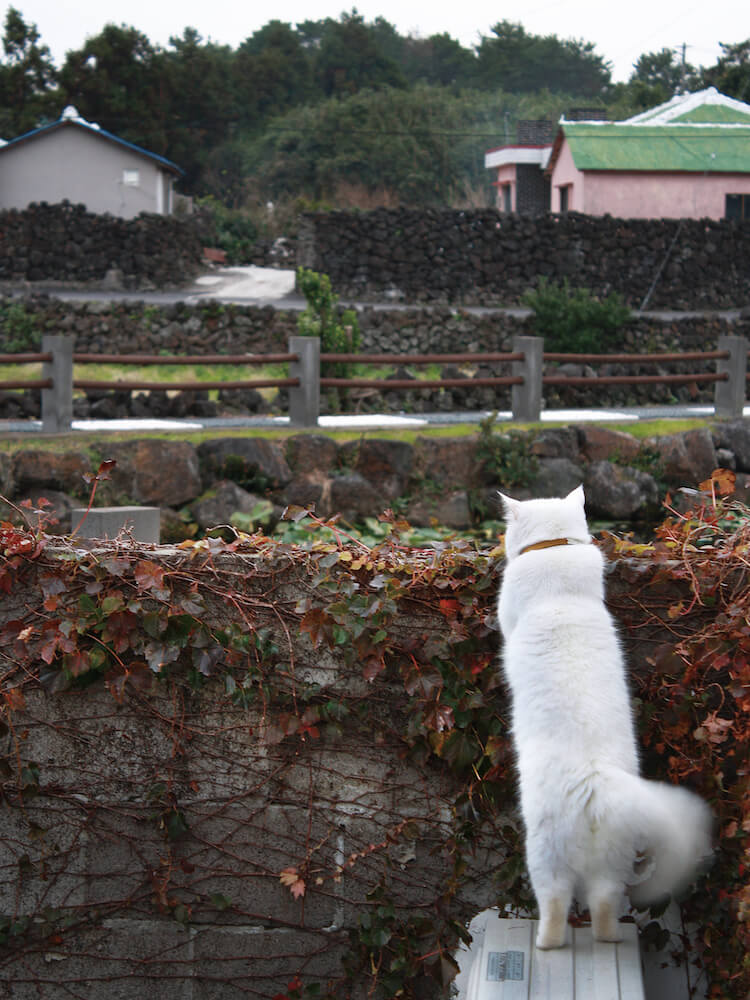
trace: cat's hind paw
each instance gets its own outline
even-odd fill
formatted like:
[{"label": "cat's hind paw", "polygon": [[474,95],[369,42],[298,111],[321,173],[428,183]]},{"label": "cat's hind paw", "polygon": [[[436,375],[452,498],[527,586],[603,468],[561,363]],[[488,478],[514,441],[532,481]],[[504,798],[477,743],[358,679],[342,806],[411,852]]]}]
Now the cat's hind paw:
[{"label": "cat's hind paw", "polygon": [[541,915],[536,940],[536,948],[543,950],[562,948],[566,942],[567,914],[569,907],[561,899],[553,898],[548,900],[541,908]]}]

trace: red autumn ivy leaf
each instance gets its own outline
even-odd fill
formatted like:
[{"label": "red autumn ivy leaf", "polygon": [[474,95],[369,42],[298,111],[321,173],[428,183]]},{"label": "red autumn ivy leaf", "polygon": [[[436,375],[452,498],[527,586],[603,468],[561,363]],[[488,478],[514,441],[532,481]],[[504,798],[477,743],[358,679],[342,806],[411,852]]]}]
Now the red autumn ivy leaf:
[{"label": "red autumn ivy leaf", "polygon": [[714,744],[720,744],[725,742],[734,724],[733,719],[726,719],[718,717],[716,712],[713,712],[704,719],[701,726],[696,729],[693,735],[698,741],[707,740]]},{"label": "red autumn ivy leaf", "polygon": [[300,623],[300,632],[308,632],[314,646],[317,646],[321,639],[325,637],[331,626],[330,618],[326,612],[321,608],[310,608],[304,615]]},{"label": "red autumn ivy leaf", "polygon": [[455,617],[460,609],[460,604],[458,600],[454,598],[444,598],[440,600],[439,605],[441,612],[448,618]]},{"label": "red autumn ivy leaf", "polygon": [[65,653],[73,653],[76,649],[76,641],[62,631],[62,623],[58,622],[54,622],[45,629],[45,636],[39,654],[46,664],[51,664],[58,652]]},{"label": "red autumn ivy leaf", "polygon": [[3,691],[3,698],[10,709],[15,710],[21,710],[25,708],[26,704],[25,698],[22,691],[16,687]]},{"label": "red autumn ivy leaf", "polygon": [[305,895],[306,889],[306,885],[304,880],[299,874],[296,868],[289,867],[281,871],[279,878],[281,884],[288,888],[294,898],[299,899]]},{"label": "red autumn ivy leaf", "polygon": [[720,468],[713,471],[710,478],[699,484],[699,489],[709,493],[714,489],[717,494],[721,496],[726,496],[734,493],[736,482],[736,475],[734,471],[724,468]]},{"label": "red autumn ivy leaf", "polygon": [[304,712],[300,721],[298,733],[304,738],[308,735],[314,739],[319,738],[320,734],[319,730],[316,724],[320,719],[320,712],[318,706],[310,706]]},{"label": "red autumn ivy leaf", "polygon": [[109,574],[116,576],[123,576],[131,564],[127,559],[115,556],[109,558],[102,560],[100,564]]},{"label": "red autumn ivy leaf", "polygon": [[295,976],[287,985],[286,992],[275,994],[272,1000],[299,1000],[300,992],[302,988],[302,982],[299,976]]},{"label": "red autumn ivy leaf", "polygon": [[192,648],[192,662],[196,669],[204,676],[210,676],[214,671],[215,666],[224,656],[224,647],[215,642],[202,648],[194,645]]},{"label": "red autumn ivy leaf", "polygon": [[111,479],[110,472],[117,465],[116,460],[105,460],[100,463],[96,474],[88,473],[84,473],[82,477],[85,482],[89,484]]},{"label": "red autumn ivy leaf", "polygon": [[142,560],[135,565],[134,572],[134,576],[139,589],[144,590],[163,590],[165,570],[158,564],[149,560]]},{"label": "red autumn ivy leaf", "polygon": [[377,676],[384,672],[385,668],[385,663],[382,655],[370,655],[366,660],[363,669],[363,677],[369,682],[373,682]]},{"label": "red autumn ivy leaf", "polygon": [[138,616],[126,610],[112,612],[106,620],[106,624],[102,632],[102,638],[105,642],[110,643],[113,649],[118,653],[122,653],[131,647],[134,634],[138,630],[139,621]]},{"label": "red autumn ivy leaf", "polygon": [[146,644],[144,651],[147,662],[151,670],[155,673],[160,673],[164,667],[178,659],[180,653],[180,649],[176,644],[172,643],[157,641],[151,641]]},{"label": "red autumn ivy leaf", "polygon": [[89,671],[91,665],[90,660],[87,654],[80,650],[76,650],[65,655],[64,660],[64,667],[75,677],[81,676]]},{"label": "red autumn ivy leaf", "polygon": [[424,716],[424,725],[430,730],[437,732],[442,732],[454,728],[454,719],[452,707],[435,702],[426,709]]},{"label": "red autumn ivy leaf", "polygon": [[144,661],[139,660],[130,662],[127,668],[118,662],[107,674],[105,680],[107,687],[114,698],[121,704],[124,699],[124,695],[127,684],[139,691],[144,692],[150,688],[153,676],[148,666]]}]

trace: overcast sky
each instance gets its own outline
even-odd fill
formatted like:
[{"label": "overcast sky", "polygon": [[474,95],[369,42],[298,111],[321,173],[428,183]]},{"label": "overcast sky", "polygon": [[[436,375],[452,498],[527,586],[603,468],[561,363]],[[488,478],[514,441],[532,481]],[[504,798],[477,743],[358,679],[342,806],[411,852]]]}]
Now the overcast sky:
[{"label": "overcast sky", "polygon": [[[737,43],[750,37],[750,0],[716,0],[698,3],[687,0],[634,0],[623,3],[599,0],[461,0],[451,5],[418,0],[360,0],[355,8],[368,22],[381,15],[403,34],[427,35],[446,32],[466,46],[472,46],[500,20],[520,21],[531,34],[555,34],[562,39],[575,38],[595,43],[597,52],[613,64],[613,79],[626,81],[639,55],[666,47],[680,49],[685,42],[687,61],[695,65],[713,65],[720,53],[718,42]],[[17,0],[11,5],[20,10],[26,22],[35,24],[59,67],[67,51],[81,47],[88,36],[97,35],[106,23],[125,24],[141,30],[153,44],[167,45],[170,35],[181,35],[185,27],[194,27],[204,39],[235,46],[273,18],[294,24],[308,19],[338,18],[343,11],[350,11],[353,5],[333,0],[281,0],[267,5],[230,0],[183,0],[173,4],[158,0],[74,0],[70,4],[57,0]]]}]

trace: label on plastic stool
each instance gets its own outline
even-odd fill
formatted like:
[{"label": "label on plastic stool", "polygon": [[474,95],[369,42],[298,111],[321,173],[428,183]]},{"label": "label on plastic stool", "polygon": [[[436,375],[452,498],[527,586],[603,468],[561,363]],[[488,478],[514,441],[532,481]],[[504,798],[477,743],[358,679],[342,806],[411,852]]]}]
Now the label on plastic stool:
[{"label": "label on plastic stool", "polygon": [[508,951],[504,952],[488,952],[487,981],[523,980],[524,974],[524,953],[520,951]]}]

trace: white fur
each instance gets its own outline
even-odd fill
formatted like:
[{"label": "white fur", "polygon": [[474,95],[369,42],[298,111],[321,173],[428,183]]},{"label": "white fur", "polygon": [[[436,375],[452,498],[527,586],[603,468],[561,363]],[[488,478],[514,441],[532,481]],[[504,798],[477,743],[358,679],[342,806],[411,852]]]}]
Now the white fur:
[{"label": "white fur", "polygon": [[[623,659],[613,622],[604,604],[604,558],[591,541],[585,519],[583,490],[581,486],[564,499],[542,499],[522,502],[503,497],[507,515],[506,566],[498,604],[499,620],[504,639],[504,669],[512,694],[513,731],[520,779],[521,808],[526,830],[526,860],[540,911],[538,948],[561,947],[565,942],[568,910],[573,896],[589,906],[596,939],[619,940],[618,922],[626,886],[634,903],[655,902],[689,882],[698,863],[710,854],[710,812],[701,799],[684,789],[640,779],[633,722]],[[565,537],[569,545],[520,552],[529,543]]]}]

